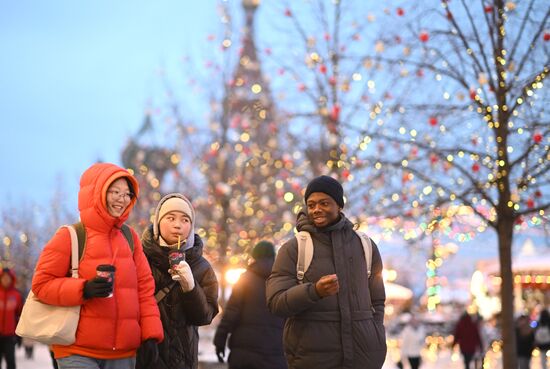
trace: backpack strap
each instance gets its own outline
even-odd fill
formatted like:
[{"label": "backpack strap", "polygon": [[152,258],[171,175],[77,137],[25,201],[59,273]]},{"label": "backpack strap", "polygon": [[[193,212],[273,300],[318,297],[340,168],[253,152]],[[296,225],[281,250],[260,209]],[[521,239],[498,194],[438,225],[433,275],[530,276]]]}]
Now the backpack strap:
[{"label": "backpack strap", "polygon": [[297,263],[296,267],[298,284],[303,284],[303,279],[308,268],[311,263],[313,256],[313,244],[311,236],[309,232],[305,231],[299,231],[296,236],[298,249]]},{"label": "backpack strap", "polygon": [[134,249],[134,241],[133,236],[131,230],[129,226],[125,224],[124,223],[121,227],[121,230],[127,241],[131,250],[131,251],[133,255]]},{"label": "backpack strap", "polygon": [[360,237],[364,252],[365,256],[366,264],[367,268],[368,278],[370,278],[372,273],[371,274],[372,264],[372,242],[370,238],[364,232],[356,231],[357,235]]},{"label": "backpack strap", "polygon": [[155,295],[156,302],[158,303],[170,292],[177,282],[172,282],[171,284],[165,287],[158,291],[157,292]]},{"label": "backpack strap", "polygon": [[[78,249],[79,261],[83,257],[87,239],[86,234],[86,230],[82,222],[76,222],[72,226],[76,232],[77,237],[78,241]],[[121,230],[124,236],[128,243],[133,255],[134,247],[134,241],[133,236],[131,230],[129,226],[123,223]]]},{"label": "backpack strap", "polygon": [[77,237],[78,241],[78,260],[80,261],[83,257],[86,244],[87,237],[86,236],[86,231],[84,226],[82,222],[77,222],[72,225],[72,227],[76,232]]}]

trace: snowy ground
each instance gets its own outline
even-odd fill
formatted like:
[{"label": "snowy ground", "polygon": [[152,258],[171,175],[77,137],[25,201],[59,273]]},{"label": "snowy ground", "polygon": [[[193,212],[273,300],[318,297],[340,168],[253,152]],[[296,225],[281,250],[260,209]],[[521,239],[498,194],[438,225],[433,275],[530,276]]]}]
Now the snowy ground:
[{"label": "snowy ground", "polygon": [[[16,353],[17,369],[48,369],[53,368],[47,346],[40,344],[36,344],[35,346],[33,359],[25,359],[23,348],[18,348]],[[460,357],[457,353],[453,353],[449,350],[444,350],[434,354],[426,353],[423,357],[423,363],[420,369],[462,369],[463,365]],[[204,331],[201,338],[199,359],[200,357],[201,363],[200,367],[205,369],[224,368],[224,366],[216,365],[217,361],[211,339],[210,331]],[[501,364],[498,356],[493,356],[488,358],[488,364],[486,369],[501,369]],[[383,369],[395,369],[396,367],[391,352],[384,365]],[[532,358],[531,369],[540,369],[540,360],[537,356]],[[409,367],[405,364],[406,369]]]}]

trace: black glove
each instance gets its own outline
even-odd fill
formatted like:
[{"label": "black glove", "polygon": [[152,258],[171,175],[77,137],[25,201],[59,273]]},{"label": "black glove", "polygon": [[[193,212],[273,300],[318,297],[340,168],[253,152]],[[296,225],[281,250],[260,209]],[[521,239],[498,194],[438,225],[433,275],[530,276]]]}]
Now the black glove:
[{"label": "black glove", "polygon": [[143,342],[138,350],[137,354],[140,359],[140,363],[141,367],[145,368],[149,368],[154,366],[154,364],[158,361],[159,353],[157,344],[156,340],[152,339],[148,339]]},{"label": "black glove", "polygon": [[84,286],[83,293],[84,299],[87,299],[97,297],[107,297],[113,290],[113,282],[101,277],[97,277],[93,279],[86,282]]},{"label": "black glove", "polygon": [[225,350],[225,346],[216,346],[216,354],[218,358],[219,363],[224,363]]}]

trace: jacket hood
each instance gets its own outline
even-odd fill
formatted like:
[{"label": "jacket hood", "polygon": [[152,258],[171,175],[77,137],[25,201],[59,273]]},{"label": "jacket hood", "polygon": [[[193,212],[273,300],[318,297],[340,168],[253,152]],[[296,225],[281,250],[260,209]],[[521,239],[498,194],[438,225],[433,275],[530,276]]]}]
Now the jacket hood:
[{"label": "jacket hood", "polygon": [[259,276],[263,279],[267,279],[271,273],[272,268],[274,263],[274,258],[262,258],[264,259],[259,259],[254,261],[253,263],[249,265],[247,269],[253,273],[257,274]]},{"label": "jacket hood", "polygon": [[177,197],[181,199],[187,203],[189,207],[192,214],[190,214],[191,218],[191,226],[189,234],[186,241],[185,245],[183,245],[183,250],[187,250],[193,247],[195,238],[194,234],[195,212],[193,207],[190,201],[183,195],[179,193],[171,193],[164,196],[159,202],[156,208],[154,213],[153,224],[153,236],[154,240],[158,241],[160,236],[159,223],[160,221],[159,216],[160,210],[162,206],[168,199]]},{"label": "jacket hood", "polygon": [[[95,229],[107,231],[113,227],[120,228],[127,219],[138,198],[139,192],[139,186],[135,177],[126,170],[116,165],[109,163],[95,163],[82,174],[80,181],[80,189],[78,197],[78,206],[81,220],[85,225]],[[134,195],[124,213],[119,217],[114,217],[108,211],[106,205],[106,195],[108,187],[118,178],[127,178],[133,186]]]},{"label": "jacket hood", "polygon": [[0,275],[0,279],[4,274],[8,274],[11,278],[11,282],[7,289],[10,289],[15,288],[16,282],[16,276],[14,271],[8,268],[3,268]]}]

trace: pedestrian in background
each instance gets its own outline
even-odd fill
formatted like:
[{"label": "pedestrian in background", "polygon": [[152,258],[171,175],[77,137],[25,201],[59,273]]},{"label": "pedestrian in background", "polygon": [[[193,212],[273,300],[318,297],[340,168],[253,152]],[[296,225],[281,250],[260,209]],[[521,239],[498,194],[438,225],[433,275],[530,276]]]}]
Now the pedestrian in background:
[{"label": "pedestrian in background", "polygon": [[273,243],[266,241],[261,241],[255,245],[251,253],[252,262],[234,286],[213,341],[219,361],[223,362],[227,338],[229,337],[228,345],[230,352],[228,357],[229,369],[287,369],[282,343],[282,338],[284,319],[273,315],[266,306],[266,291],[265,282],[271,271],[275,256],[275,249]]},{"label": "pedestrian in background", "polygon": [[535,345],[540,349],[541,365],[541,369],[547,369],[547,356],[550,349],[550,315],[547,308],[543,308],[540,313],[540,314],[535,333]]},{"label": "pedestrian in background", "polygon": [[23,301],[21,293],[15,288],[16,276],[14,272],[8,268],[3,268],[0,275],[0,368],[4,359],[7,369],[16,369],[15,354],[15,349],[18,338],[15,333],[16,326],[22,311]]},{"label": "pedestrian in background", "polygon": [[[160,312],[165,339],[159,346],[159,357],[155,365],[149,366],[147,361],[138,354],[136,369],[186,369],[197,368],[198,360],[199,326],[209,325],[218,312],[218,283],[215,273],[210,264],[203,256],[203,245],[199,236],[194,232],[195,220],[195,212],[190,201],[180,193],[171,193],[162,198],[156,208],[152,223],[144,232],[142,236],[144,251],[149,261],[156,286],[155,294]],[[180,257],[174,265],[170,265],[170,256],[175,254]]]},{"label": "pedestrian in background", "polygon": [[401,333],[401,360],[407,359],[410,365],[411,369],[418,369],[421,364],[421,352],[425,345],[426,334],[425,330],[415,315],[411,313],[409,323],[406,325]]},{"label": "pedestrian in background", "polygon": [[534,331],[530,324],[530,318],[526,315],[520,315],[516,321],[516,337],[517,355],[518,359],[519,369],[529,369],[533,348],[534,350]]},{"label": "pedestrian in background", "polygon": [[355,232],[353,223],[341,212],[344,206],[344,193],[341,184],[332,177],[322,175],[312,180],[307,186],[304,197],[307,213],[299,212],[296,227],[298,231],[310,232],[314,250],[310,266],[300,283],[297,277],[298,242],[295,237],[283,244],[277,255],[272,272],[267,281],[266,296],[269,309],[273,313],[286,319],[283,335],[285,354],[289,368],[294,369],[349,369],[380,369],[384,363],[387,349],[384,324],[385,291],[382,276],[382,260],[376,244],[372,241],[372,272],[370,277],[361,236]]},{"label": "pedestrian in background", "polygon": [[454,340],[452,346],[458,345],[463,358],[465,369],[470,369],[470,364],[474,358],[477,352],[481,352],[483,348],[480,331],[478,326],[469,313],[465,311],[459,319],[455,327],[454,334]]},{"label": "pedestrian in background", "polygon": [[[146,353],[152,363],[158,355],[157,343],[163,339],[162,325],[154,295],[154,281],[138,235],[129,227],[134,250],[121,229],[137,200],[139,189],[137,180],[126,170],[110,163],[98,163],[93,165],[82,174],[78,199],[80,218],[86,232],[86,241],[79,265],[78,278],[70,277],[71,241],[68,229],[61,227],[45,246],[39,258],[32,282],[32,291],[42,302],[53,305],[68,306],[81,305],[80,316],[74,344],[51,346],[60,369],[97,369],[101,368],[120,369],[134,369],[137,348]],[[111,264],[115,266],[114,279],[98,277],[96,269],[99,264]]]}]

